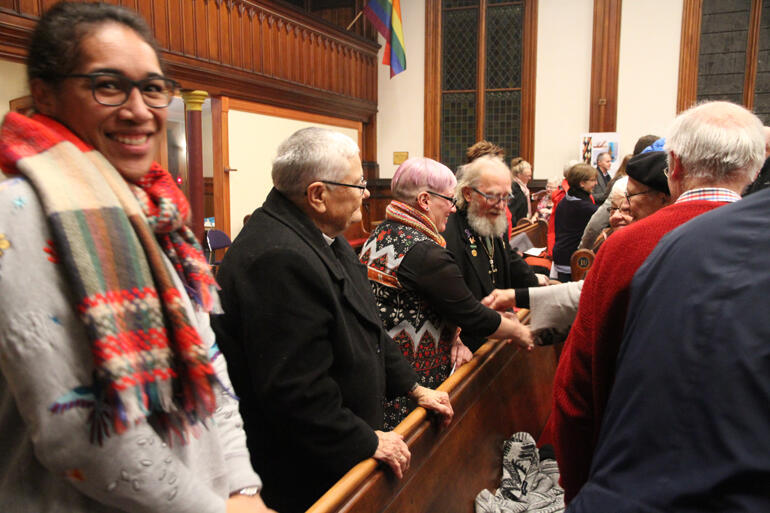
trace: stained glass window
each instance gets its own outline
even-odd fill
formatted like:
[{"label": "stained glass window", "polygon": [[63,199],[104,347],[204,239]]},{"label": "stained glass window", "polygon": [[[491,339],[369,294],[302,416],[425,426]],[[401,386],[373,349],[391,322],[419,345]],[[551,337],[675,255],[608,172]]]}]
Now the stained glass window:
[{"label": "stained glass window", "polygon": [[442,98],[441,121],[441,162],[454,171],[460,165],[464,163],[465,149],[476,142],[476,93],[443,93]]},{"label": "stained glass window", "polygon": [[478,22],[478,9],[449,10],[444,12],[442,27],[442,50],[443,90],[476,90],[477,83]]}]

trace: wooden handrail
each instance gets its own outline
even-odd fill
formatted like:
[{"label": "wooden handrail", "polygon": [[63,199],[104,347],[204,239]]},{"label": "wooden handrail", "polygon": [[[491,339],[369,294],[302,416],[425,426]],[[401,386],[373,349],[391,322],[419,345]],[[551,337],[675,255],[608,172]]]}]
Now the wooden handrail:
[{"label": "wooden handrail", "polygon": [[[339,511],[352,511],[345,506],[347,502],[370,491],[383,480],[388,480],[387,486],[395,492],[404,485],[404,481],[398,481],[387,473],[372,457],[359,463],[349,471],[309,509],[307,513],[327,513]],[[432,431],[436,432],[436,428],[431,420],[431,415],[423,407],[417,407],[393,430],[403,436],[413,454],[413,465],[409,472],[417,471],[421,463],[415,460],[430,453],[435,447],[426,446],[421,439]],[[459,396],[470,383],[482,366],[494,356],[504,350],[508,350],[506,343],[499,341],[489,341],[476,351],[472,360],[459,368],[439,386],[438,390],[446,391],[452,400]],[[522,322],[528,322],[529,311],[522,309],[516,313]]]}]

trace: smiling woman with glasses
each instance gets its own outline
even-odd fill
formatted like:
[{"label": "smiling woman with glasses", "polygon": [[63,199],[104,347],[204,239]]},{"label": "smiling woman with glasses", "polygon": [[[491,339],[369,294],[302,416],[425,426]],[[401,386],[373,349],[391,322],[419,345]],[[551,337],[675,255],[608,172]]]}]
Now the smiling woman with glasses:
[{"label": "smiling woman with glasses", "polygon": [[[441,233],[445,228],[449,215],[455,212],[456,177],[446,166],[427,158],[411,158],[401,164],[390,183],[394,199],[386,208],[386,219],[374,229],[361,251],[360,260],[367,266],[369,278],[384,326],[416,369],[423,387],[436,388],[456,368],[469,360],[473,355],[457,335],[457,327],[467,336],[527,339],[529,331],[518,323],[483,306],[473,296],[462,277],[462,273],[445,247],[446,243]],[[386,426],[393,429],[414,406],[405,397],[386,403]]]},{"label": "smiling woman with glasses", "polygon": [[[0,463],[0,504],[14,511],[66,511],[74,513],[121,511],[223,511],[241,507],[266,512],[259,494],[261,481],[252,469],[237,402],[223,390],[230,387],[226,363],[216,352],[208,313],[221,311],[216,283],[195,236],[186,224],[191,208],[171,175],[153,160],[165,135],[168,105],[178,85],[165,77],[149,27],[136,12],[109,4],[62,2],[49,9],[39,21],[29,42],[27,70],[35,111],[30,117],[9,112],[0,129],[0,238],[10,243],[0,254],[0,401],[8,406],[0,417],[0,433],[14,444],[13,457]],[[26,493],[32,475],[39,493]]]}]

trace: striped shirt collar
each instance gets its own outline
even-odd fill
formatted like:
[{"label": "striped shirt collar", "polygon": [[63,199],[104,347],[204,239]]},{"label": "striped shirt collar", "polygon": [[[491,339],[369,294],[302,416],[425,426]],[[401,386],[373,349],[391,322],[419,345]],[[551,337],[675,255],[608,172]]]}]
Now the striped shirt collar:
[{"label": "striped shirt collar", "polygon": [[731,203],[740,200],[741,196],[729,189],[718,187],[704,187],[686,191],[677,199],[675,203],[681,203],[689,201],[701,200],[719,202],[724,202]]}]

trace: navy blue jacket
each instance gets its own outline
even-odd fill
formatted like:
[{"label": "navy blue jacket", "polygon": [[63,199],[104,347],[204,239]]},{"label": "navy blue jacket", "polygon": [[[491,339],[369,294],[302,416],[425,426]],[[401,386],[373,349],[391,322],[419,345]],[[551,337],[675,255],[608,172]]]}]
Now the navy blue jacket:
[{"label": "navy blue jacket", "polygon": [[768,260],[770,246],[770,190],[765,190],[688,222],[664,237],[634,278],[630,306],[614,384],[606,411],[588,482],[570,504],[569,512],[747,512],[770,511],[770,279]]}]

